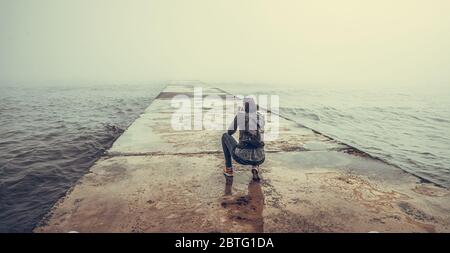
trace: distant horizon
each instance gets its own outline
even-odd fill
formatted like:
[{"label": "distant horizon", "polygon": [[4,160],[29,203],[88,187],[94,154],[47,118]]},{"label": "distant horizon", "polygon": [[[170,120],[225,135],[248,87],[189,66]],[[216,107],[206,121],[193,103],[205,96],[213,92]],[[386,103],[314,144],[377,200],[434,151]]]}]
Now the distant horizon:
[{"label": "distant horizon", "polygon": [[[216,87],[221,87],[223,88],[230,85],[242,85],[253,90],[273,88],[286,89],[306,89],[321,90],[325,89],[340,90],[349,90],[374,91],[381,90],[427,92],[445,94],[450,95],[450,84],[438,84],[418,85],[398,84],[396,85],[384,84],[369,86],[344,86],[334,83],[320,85],[303,83],[264,82],[238,81],[216,81],[194,80],[199,82],[199,84],[205,84]],[[61,81],[57,80],[45,81],[32,81],[28,82],[10,81],[0,81],[0,87],[12,87],[16,86],[25,87],[54,87],[58,86],[65,87],[93,87],[91,88],[106,86],[143,86],[147,85],[162,86],[168,85],[171,81],[185,80],[189,79],[166,79],[168,80],[128,81],[73,81],[65,80]]]},{"label": "distant horizon", "polygon": [[177,79],[192,79],[212,83],[253,83],[268,85],[359,89],[396,87],[434,89],[450,88],[450,17],[448,13],[450,2],[442,0],[427,1],[411,0],[387,1],[327,0],[285,1],[251,0],[243,2],[235,0],[155,1],[137,0],[133,1],[115,0],[22,1],[0,0],[0,85],[43,85],[49,83],[56,85],[70,85],[84,83],[95,85],[107,83],[151,83]]}]

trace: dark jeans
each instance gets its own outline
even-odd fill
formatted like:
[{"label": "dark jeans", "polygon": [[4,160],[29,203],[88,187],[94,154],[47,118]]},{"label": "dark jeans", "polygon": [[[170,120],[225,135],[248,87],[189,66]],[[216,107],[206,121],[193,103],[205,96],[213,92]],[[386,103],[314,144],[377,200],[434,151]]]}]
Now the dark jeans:
[{"label": "dark jeans", "polygon": [[225,132],[222,136],[222,144],[224,155],[225,160],[225,164],[227,168],[232,168],[232,158],[238,163],[242,165],[259,165],[263,163],[265,158],[264,151],[263,149],[241,149],[237,152],[235,151],[238,144],[236,140],[232,136]]},{"label": "dark jeans", "polygon": [[237,141],[230,135],[228,133],[224,133],[222,136],[222,144],[225,161],[225,165],[227,168],[231,168],[232,166],[232,156],[234,156],[234,150],[237,145]]}]

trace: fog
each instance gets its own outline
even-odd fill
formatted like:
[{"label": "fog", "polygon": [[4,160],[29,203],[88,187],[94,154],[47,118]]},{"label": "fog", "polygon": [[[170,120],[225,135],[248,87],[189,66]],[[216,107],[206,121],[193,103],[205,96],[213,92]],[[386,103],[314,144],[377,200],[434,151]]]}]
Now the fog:
[{"label": "fog", "polygon": [[273,1],[259,0],[127,0],[0,0],[0,82],[9,84],[72,83],[140,83],[179,79],[194,79],[209,82],[230,82],[347,87],[401,86],[410,87],[449,87],[450,80],[450,0],[380,0],[376,1],[350,0]]}]

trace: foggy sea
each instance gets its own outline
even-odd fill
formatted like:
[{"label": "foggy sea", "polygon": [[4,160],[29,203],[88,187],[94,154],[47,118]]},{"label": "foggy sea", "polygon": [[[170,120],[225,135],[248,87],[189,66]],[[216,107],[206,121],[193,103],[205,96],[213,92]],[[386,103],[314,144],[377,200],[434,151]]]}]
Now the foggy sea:
[{"label": "foggy sea", "polygon": [[[61,196],[77,181],[114,141],[145,109],[165,85],[113,85],[79,86],[0,86],[0,232],[30,232]],[[377,91],[300,88],[276,88],[235,85],[216,85],[236,94],[265,94],[278,95],[280,99],[280,112],[296,121],[398,166],[405,170],[446,187],[450,187],[450,93],[440,92],[430,93],[410,90],[398,92],[382,90]]]}]

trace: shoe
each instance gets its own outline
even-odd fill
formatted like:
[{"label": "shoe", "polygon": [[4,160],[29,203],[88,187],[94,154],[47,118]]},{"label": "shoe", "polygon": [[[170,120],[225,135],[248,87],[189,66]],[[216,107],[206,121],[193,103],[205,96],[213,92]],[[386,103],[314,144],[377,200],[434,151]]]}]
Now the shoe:
[{"label": "shoe", "polygon": [[229,177],[233,177],[233,168],[227,168],[225,167],[223,171],[224,176]]},{"label": "shoe", "polygon": [[259,166],[253,166],[251,171],[252,171],[253,176],[253,180],[255,181],[259,181],[260,180],[259,173]]}]

